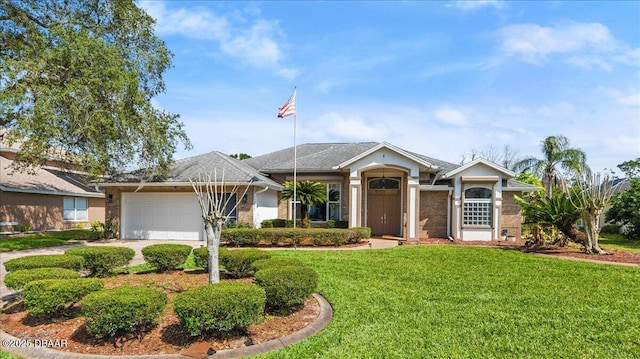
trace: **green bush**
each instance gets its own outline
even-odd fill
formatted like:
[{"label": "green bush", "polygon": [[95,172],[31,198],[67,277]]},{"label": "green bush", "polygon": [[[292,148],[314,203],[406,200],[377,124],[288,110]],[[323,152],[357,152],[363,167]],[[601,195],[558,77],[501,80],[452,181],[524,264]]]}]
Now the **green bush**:
[{"label": "green bush", "polygon": [[252,263],[252,268],[254,271],[258,271],[262,269],[280,266],[304,266],[303,262],[298,259],[294,258],[286,257],[273,257],[269,259],[264,259],[258,260]]},{"label": "green bush", "polygon": [[252,263],[258,260],[271,258],[272,254],[268,252],[256,249],[241,249],[237,250],[230,250],[220,253],[219,259],[221,264],[224,266],[227,271],[231,272],[234,276],[239,278],[248,277],[253,274]]},{"label": "green bush", "polygon": [[[196,266],[202,268],[206,270],[208,270],[208,252],[207,247],[201,247],[193,250],[194,258],[194,262]],[[228,249],[224,247],[219,247],[219,258],[224,253],[228,251]],[[220,263],[220,258],[219,261]]]},{"label": "green bush", "polygon": [[[261,221],[261,228],[292,228],[293,226],[293,220],[275,219],[270,219],[266,220]],[[296,225],[297,229],[302,227],[302,220],[300,219],[296,219]]]},{"label": "green bush", "polygon": [[12,271],[37,268],[64,268],[79,271],[83,268],[84,259],[80,256],[63,254],[55,254],[51,255],[38,255],[26,256],[9,260],[4,265],[7,271]]},{"label": "green bush", "polygon": [[100,290],[104,287],[102,280],[95,278],[77,278],[75,279],[47,279],[32,281],[25,285],[23,291],[24,304],[31,315],[52,315],[60,312],[69,306],[80,301],[83,297],[92,292]]},{"label": "green bush", "polygon": [[371,233],[370,228],[366,227],[356,227],[347,229],[329,228],[330,229],[316,228],[307,229],[305,228],[288,228],[232,229],[222,231],[222,240],[226,242],[229,246],[293,246],[337,246],[352,243],[359,243],[362,239],[369,238]]},{"label": "green bush", "polygon": [[190,245],[182,244],[155,244],[143,248],[141,251],[146,262],[151,264],[156,267],[159,272],[164,272],[170,270],[175,270],[179,265],[183,264],[193,249]]},{"label": "green bush", "polygon": [[231,229],[223,229],[221,236],[221,241],[226,242],[230,246],[257,246],[260,240],[260,229],[248,228],[235,228]]},{"label": "green bush", "polygon": [[111,337],[127,333],[140,333],[152,328],[155,323],[155,319],[165,308],[167,301],[167,295],[158,289],[139,287],[117,287],[87,294],[81,302],[81,306],[86,319],[85,324],[88,332],[98,338]]},{"label": "green bush", "polygon": [[620,232],[620,227],[616,224],[607,224],[601,227],[601,233],[606,234],[619,234]]},{"label": "green bush", "polygon": [[280,267],[273,267],[260,270],[255,273],[255,282],[264,289],[267,297],[267,307],[273,309],[286,309],[298,305],[303,304],[308,297],[314,292],[317,286],[318,276],[314,270],[306,267],[294,266],[284,266]]},{"label": "green bush", "polygon": [[99,276],[107,276],[113,269],[127,265],[133,258],[135,254],[135,250],[125,247],[103,246],[89,246],[87,247],[83,247],[66,250],[64,254],[78,255],[84,258],[84,267],[90,271],[92,275]]},{"label": "green bush", "polygon": [[249,283],[235,282],[237,283],[226,283],[210,284],[180,293],[174,299],[174,309],[180,321],[182,328],[192,336],[197,336],[204,333],[229,331],[234,329],[243,328],[254,322],[263,314],[266,298],[264,290],[255,284]]},{"label": "green bush", "polygon": [[65,279],[80,278],[80,274],[76,271],[70,269],[60,268],[35,268],[33,269],[28,269],[18,270],[9,273],[5,276],[4,281],[5,285],[9,288],[17,289],[21,289],[28,283],[35,280],[48,279]]}]

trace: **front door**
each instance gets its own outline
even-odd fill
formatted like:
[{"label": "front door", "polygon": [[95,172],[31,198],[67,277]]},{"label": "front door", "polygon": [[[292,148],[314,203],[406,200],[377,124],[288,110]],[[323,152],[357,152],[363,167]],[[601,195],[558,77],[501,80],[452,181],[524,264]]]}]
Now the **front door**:
[{"label": "front door", "polygon": [[391,235],[398,236],[402,234],[401,221],[401,196],[400,183],[399,179],[381,178],[369,180],[367,207],[367,219],[368,225],[372,230],[372,235]]}]

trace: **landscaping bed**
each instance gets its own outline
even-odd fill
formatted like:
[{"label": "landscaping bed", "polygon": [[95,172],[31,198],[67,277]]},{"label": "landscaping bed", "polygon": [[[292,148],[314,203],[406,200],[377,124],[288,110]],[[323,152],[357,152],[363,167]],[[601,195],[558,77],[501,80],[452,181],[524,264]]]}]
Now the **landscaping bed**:
[{"label": "landscaping bed", "polygon": [[[317,301],[312,297],[290,314],[283,315],[265,314],[257,324],[252,324],[243,331],[233,331],[222,336],[208,335],[193,338],[182,330],[172,305],[167,305],[159,317],[157,326],[140,336],[132,335],[110,339],[97,339],[87,332],[84,317],[80,317],[79,310],[71,310],[72,317],[49,319],[30,316],[22,305],[18,304],[9,312],[2,314],[1,321],[3,330],[21,339],[41,340],[45,338],[53,340],[66,340],[66,346],[54,349],[65,351],[90,354],[113,355],[174,354],[187,354],[197,348],[220,350],[236,348],[261,343],[290,334],[311,324],[319,315],[320,307]],[[145,287],[158,289],[167,294],[170,304],[176,295],[189,289],[207,284],[208,276],[204,271],[173,271],[162,273],[151,273],[120,275],[104,278],[105,288],[114,288],[122,286]],[[251,277],[241,279],[225,279],[221,282],[253,282]]]}]

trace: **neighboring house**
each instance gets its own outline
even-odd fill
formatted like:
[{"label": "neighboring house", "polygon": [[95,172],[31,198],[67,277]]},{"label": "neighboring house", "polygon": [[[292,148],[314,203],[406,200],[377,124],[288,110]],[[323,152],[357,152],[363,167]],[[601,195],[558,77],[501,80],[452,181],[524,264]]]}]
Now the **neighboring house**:
[{"label": "neighboring house", "polygon": [[40,231],[45,230],[74,228],[79,226],[88,227],[92,221],[104,221],[105,206],[104,201],[104,194],[92,187],[85,184],[81,175],[77,173],[63,169],[59,161],[51,160],[44,166],[22,171],[16,170],[13,165],[19,149],[9,147],[0,140],[0,232],[13,232],[22,226],[30,226],[32,230]]},{"label": "neighboring house", "polygon": [[[385,142],[362,143],[327,143],[297,145],[297,179],[318,181],[326,184],[329,201],[325,204],[312,206],[309,211],[312,224],[322,226],[329,220],[346,221],[350,227],[369,226],[375,236],[390,236],[415,241],[421,238],[450,238],[466,240],[499,240],[505,230],[511,235],[521,237],[521,207],[515,203],[513,196],[539,188],[515,181],[515,173],[482,159],[461,166],[404,150]],[[252,187],[234,215],[240,221],[259,225],[262,220],[271,218],[292,219],[294,207],[299,215],[299,204],[278,201],[282,182],[293,180],[294,147],[260,156],[239,161],[217,152],[193,157],[176,162],[167,180],[143,183],[138,180],[120,180],[105,184],[107,201],[107,217],[121,221],[121,238],[204,239],[202,219],[189,180],[199,173],[210,173],[215,168],[225,168],[228,181]],[[245,179],[252,175],[254,180],[250,183]]]}]

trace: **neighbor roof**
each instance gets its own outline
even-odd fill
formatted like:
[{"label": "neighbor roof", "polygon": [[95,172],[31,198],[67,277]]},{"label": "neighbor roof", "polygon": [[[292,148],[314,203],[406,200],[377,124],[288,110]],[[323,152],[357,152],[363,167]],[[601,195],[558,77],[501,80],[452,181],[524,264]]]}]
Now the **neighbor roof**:
[{"label": "neighbor roof", "polygon": [[7,192],[31,193],[42,194],[65,195],[87,197],[96,197],[103,198],[104,194],[98,191],[93,187],[86,185],[83,181],[82,176],[76,173],[63,171],[49,167],[35,167],[27,171],[20,171],[14,170],[12,166],[14,161],[0,156],[0,190]]},{"label": "neighbor roof", "polygon": [[[297,172],[334,172],[336,167],[353,159],[364,153],[387,143],[381,142],[361,142],[359,143],[314,143],[302,144],[297,146]],[[294,147],[290,147],[285,149],[244,160],[242,161],[263,172],[274,173],[288,173],[293,171],[294,165]],[[439,169],[447,171],[457,167],[457,165],[425,156],[412,152],[399,149],[404,152],[419,159],[423,162],[437,166]]]}]

